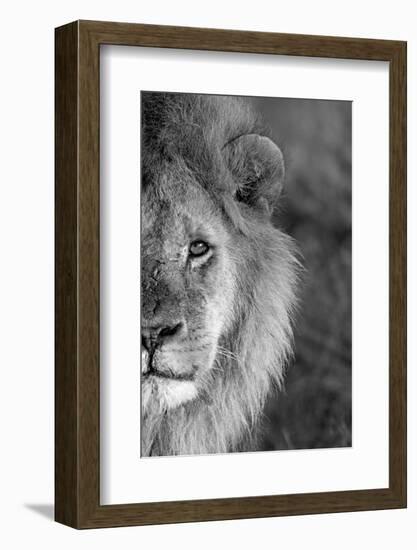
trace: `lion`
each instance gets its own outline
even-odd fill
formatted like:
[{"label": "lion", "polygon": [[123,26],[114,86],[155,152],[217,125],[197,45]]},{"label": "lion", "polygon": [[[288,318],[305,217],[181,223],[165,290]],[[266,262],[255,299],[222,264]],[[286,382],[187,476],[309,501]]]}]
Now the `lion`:
[{"label": "lion", "polygon": [[296,306],[297,273],[299,264],[294,243],[290,237],[271,223],[271,216],[283,186],[285,169],[282,152],[264,130],[252,110],[248,100],[233,97],[170,93],[142,92],[141,282],[142,347],[141,358],[141,456],[156,456],[207,454],[260,450],[262,411],[268,394],[274,385],[281,387],[293,346],[293,313]]}]

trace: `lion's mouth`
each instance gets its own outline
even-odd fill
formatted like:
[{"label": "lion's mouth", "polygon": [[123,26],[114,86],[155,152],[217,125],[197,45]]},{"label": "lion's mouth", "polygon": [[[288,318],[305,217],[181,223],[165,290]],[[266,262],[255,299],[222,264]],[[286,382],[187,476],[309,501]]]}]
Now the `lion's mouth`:
[{"label": "lion's mouth", "polygon": [[196,369],[194,368],[193,372],[175,372],[167,368],[162,369],[155,364],[154,355],[149,353],[142,346],[142,355],[141,359],[142,365],[142,380],[148,380],[153,378],[157,378],[176,381],[195,381],[195,373]]},{"label": "lion's mouth", "polygon": [[150,366],[146,372],[142,373],[142,378],[145,380],[151,377],[163,378],[164,379],[180,381],[194,381],[195,377],[194,373],[174,373],[160,370]]}]

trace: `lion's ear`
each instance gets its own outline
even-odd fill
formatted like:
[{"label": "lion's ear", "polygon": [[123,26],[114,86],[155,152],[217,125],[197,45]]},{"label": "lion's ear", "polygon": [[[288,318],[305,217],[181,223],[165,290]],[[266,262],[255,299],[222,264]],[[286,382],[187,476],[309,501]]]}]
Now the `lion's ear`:
[{"label": "lion's ear", "polygon": [[227,163],[232,174],[236,185],[235,193],[236,199],[253,207],[258,208],[270,213],[282,189],[285,171],[283,156],[280,149],[272,140],[267,137],[256,134],[247,134],[230,141],[224,148]]}]

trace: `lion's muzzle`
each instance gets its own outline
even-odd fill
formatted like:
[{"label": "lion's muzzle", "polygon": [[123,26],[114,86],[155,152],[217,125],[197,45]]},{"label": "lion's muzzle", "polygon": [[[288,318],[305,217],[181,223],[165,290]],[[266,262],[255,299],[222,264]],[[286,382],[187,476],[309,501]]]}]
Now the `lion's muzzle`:
[{"label": "lion's muzzle", "polygon": [[160,378],[189,381],[193,380],[195,375],[194,369],[190,370],[186,369],[185,370],[171,367],[166,362],[160,360],[164,355],[169,354],[170,350],[182,347],[180,346],[187,334],[186,323],[184,320],[171,320],[164,323],[154,324],[143,324],[141,337],[142,345],[142,374],[144,377],[155,376]]},{"label": "lion's muzzle", "polygon": [[142,344],[149,353],[152,354],[156,348],[169,341],[181,338],[185,331],[185,323],[182,321],[172,321],[152,326],[146,325],[142,327]]}]

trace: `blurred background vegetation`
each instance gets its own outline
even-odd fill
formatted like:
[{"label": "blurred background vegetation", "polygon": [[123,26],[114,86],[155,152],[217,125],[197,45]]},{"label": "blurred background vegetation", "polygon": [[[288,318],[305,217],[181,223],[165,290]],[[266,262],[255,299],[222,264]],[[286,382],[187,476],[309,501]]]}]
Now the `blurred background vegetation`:
[{"label": "blurred background vegetation", "polygon": [[265,98],[256,98],[255,108],[267,123],[277,144],[282,148],[286,162],[286,184],[280,207],[274,214],[274,223],[295,238],[301,253],[305,270],[302,276],[300,305],[295,325],[295,359],[288,371],[284,392],[272,394],[266,406],[265,450],[337,447],[351,446],[351,403],[352,399],[351,336],[351,102],[338,101]]}]

